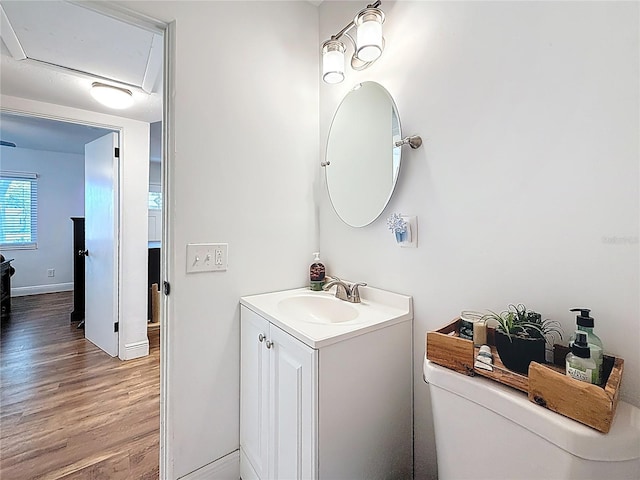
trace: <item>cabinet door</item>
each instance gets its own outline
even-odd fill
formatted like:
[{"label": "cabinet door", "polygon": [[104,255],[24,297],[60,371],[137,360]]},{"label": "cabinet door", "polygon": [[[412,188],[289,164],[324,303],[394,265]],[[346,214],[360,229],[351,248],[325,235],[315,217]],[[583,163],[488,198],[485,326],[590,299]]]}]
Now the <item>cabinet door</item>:
[{"label": "cabinet door", "polygon": [[269,350],[265,347],[269,331],[269,324],[266,320],[245,307],[241,307],[241,373],[240,430],[241,456],[241,475],[243,479],[257,478],[268,479],[268,459],[269,397],[268,393],[269,383],[268,379],[269,371]]},{"label": "cabinet door", "polygon": [[317,352],[275,326],[270,324],[270,391],[270,432],[269,479],[317,479],[317,474],[317,358]]}]

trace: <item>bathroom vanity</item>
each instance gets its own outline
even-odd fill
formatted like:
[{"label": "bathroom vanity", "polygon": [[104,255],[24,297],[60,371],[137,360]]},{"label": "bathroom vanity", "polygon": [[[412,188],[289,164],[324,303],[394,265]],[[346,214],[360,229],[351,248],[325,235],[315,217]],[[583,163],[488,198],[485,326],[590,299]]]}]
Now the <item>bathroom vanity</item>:
[{"label": "bathroom vanity", "polygon": [[379,479],[412,477],[412,298],[364,286],[361,290],[361,303],[353,304],[337,299],[330,293],[301,289],[243,297],[241,301],[241,377],[240,466],[242,480],[259,479]]}]

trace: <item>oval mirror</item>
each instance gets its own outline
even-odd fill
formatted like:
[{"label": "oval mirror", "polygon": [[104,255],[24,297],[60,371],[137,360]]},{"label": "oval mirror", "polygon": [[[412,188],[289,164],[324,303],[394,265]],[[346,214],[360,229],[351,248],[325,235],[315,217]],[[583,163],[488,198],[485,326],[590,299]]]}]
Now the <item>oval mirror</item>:
[{"label": "oval mirror", "polygon": [[324,165],[329,196],[334,209],[340,218],[351,227],[362,227],[368,225],[380,216],[392,196],[398,177],[401,161],[401,147],[396,147],[395,142],[401,139],[400,121],[394,101],[385,88],[374,82],[364,82],[356,87],[347,94],[337,109],[330,128]]}]

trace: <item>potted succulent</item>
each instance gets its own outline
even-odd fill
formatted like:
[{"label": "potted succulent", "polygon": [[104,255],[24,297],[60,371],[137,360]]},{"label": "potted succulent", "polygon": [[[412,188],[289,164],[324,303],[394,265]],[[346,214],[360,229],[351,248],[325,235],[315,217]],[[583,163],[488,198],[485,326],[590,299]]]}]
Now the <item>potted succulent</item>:
[{"label": "potted succulent", "polygon": [[510,304],[507,309],[499,314],[492,311],[483,318],[488,322],[495,321],[495,339],[496,349],[503,364],[509,369],[527,375],[530,362],[535,361],[541,363],[545,363],[545,343],[552,345],[555,336],[562,338],[562,331],[559,322],[548,319],[542,320],[540,313],[527,309],[526,305],[520,304],[516,305]]}]

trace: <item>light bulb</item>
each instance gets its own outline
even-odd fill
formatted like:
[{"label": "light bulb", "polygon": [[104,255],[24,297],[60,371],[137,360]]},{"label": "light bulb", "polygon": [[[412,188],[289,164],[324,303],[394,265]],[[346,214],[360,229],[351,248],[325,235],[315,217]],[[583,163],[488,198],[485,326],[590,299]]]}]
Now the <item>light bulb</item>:
[{"label": "light bulb", "polygon": [[356,37],[356,57],[364,62],[371,62],[376,60],[382,53],[383,46],[382,33],[382,24],[384,21],[384,15],[379,9],[366,9],[359,13],[355,20],[357,26]]},{"label": "light bulb", "polygon": [[130,107],[134,102],[133,96],[130,90],[122,88],[104,84],[97,82],[93,82],[91,90],[91,94],[97,101],[106,106],[115,109],[124,109]]},{"label": "light bulb", "polygon": [[345,62],[344,58],[345,46],[342,42],[334,40],[329,40],[324,43],[322,50],[323,58],[323,80],[327,83],[332,84],[341,83],[344,79],[344,66]]}]

